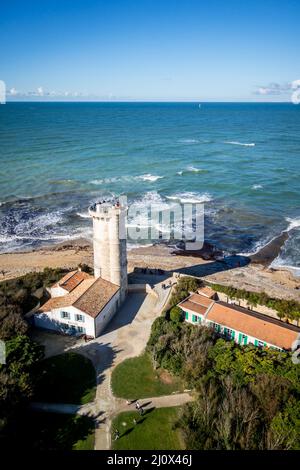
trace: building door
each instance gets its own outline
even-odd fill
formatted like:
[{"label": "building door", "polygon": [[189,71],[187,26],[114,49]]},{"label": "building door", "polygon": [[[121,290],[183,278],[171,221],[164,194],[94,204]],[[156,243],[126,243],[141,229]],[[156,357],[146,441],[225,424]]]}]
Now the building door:
[{"label": "building door", "polygon": [[239,333],[238,343],[241,345],[247,345],[248,342],[248,338],[245,334]]}]

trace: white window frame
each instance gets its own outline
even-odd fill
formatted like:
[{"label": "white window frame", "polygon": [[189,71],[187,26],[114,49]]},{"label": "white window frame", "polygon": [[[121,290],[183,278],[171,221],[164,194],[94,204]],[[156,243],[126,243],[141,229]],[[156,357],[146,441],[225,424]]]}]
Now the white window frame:
[{"label": "white window frame", "polygon": [[61,318],[64,319],[69,319],[70,321],[71,316],[70,312],[62,310],[60,313]]},{"label": "white window frame", "polygon": [[80,314],[76,313],[75,316],[75,320],[78,322],[84,323],[85,322],[85,318],[83,314]]}]

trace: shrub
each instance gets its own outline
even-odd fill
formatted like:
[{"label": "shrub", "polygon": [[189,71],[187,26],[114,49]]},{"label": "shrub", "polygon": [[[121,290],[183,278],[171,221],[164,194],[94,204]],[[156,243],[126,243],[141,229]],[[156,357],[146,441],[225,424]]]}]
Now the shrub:
[{"label": "shrub", "polygon": [[176,306],[172,308],[170,312],[170,317],[171,321],[176,322],[174,323],[178,323],[182,321],[183,321],[183,314],[181,309],[177,306]]},{"label": "shrub", "polygon": [[198,279],[186,276],[180,278],[178,282],[174,292],[171,297],[170,302],[170,306],[172,307],[176,305],[185,298],[189,296],[190,292],[194,292],[202,285],[202,281]]}]

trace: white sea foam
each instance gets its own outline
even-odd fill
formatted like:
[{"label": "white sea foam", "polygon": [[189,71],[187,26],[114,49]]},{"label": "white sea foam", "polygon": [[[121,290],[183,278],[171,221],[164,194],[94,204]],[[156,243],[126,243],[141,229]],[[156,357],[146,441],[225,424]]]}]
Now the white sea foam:
[{"label": "white sea foam", "polygon": [[77,211],[76,215],[82,218],[89,218],[91,217],[89,213],[87,212],[82,213],[78,212]]},{"label": "white sea foam", "polygon": [[253,191],[254,190],[262,189],[264,187],[260,184],[254,184],[252,187]]},{"label": "white sea foam", "polygon": [[[162,213],[172,208],[172,203],[165,201],[160,194],[156,191],[149,191],[140,198],[134,201],[134,203],[130,206],[128,215],[127,228],[135,228],[137,227],[141,229],[154,228],[163,232],[168,232],[169,228],[168,226],[162,226],[156,222],[158,221],[157,213]],[[149,211],[151,209],[151,217],[149,213]]]},{"label": "white sea foam", "polygon": [[226,144],[242,146],[249,147],[253,147],[257,144],[253,143],[244,143],[237,141],[225,141],[224,143]]},{"label": "white sea foam", "polygon": [[89,183],[95,185],[108,184],[120,182],[120,178],[118,177],[114,177],[110,178],[96,179],[89,181]]},{"label": "white sea foam", "polygon": [[138,175],[135,176],[125,175],[117,177],[106,178],[98,179],[91,180],[89,183],[94,185],[111,184],[122,182],[126,182],[129,183],[133,181],[139,181],[137,180],[153,182],[154,182],[165,177],[164,176],[154,175],[153,175],[149,173],[148,174]]},{"label": "white sea foam", "polygon": [[192,165],[191,165],[182,170],[175,173],[180,176],[181,176],[185,173],[204,173],[208,171],[208,170],[200,168],[198,168]]},{"label": "white sea foam", "polygon": [[269,237],[267,238],[265,238],[256,242],[251,251],[247,252],[242,252],[238,253],[238,255],[247,256],[252,256],[258,253],[259,251],[270,243],[277,238],[278,235],[276,235],[276,236],[270,239]]},{"label": "white sea foam", "polygon": [[139,180],[154,182],[160,179],[164,178],[164,176],[157,176],[150,174],[146,174],[139,176],[133,178],[137,179],[141,179]]},{"label": "white sea foam", "polygon": [[286,218],[286,220],[289,224],[289,225],[286,230],[288,232],[292,230],[300,227],[300,218],[293,218],[295,219],[290,218]]},{"label": "white sea foam", "polygon": [[193,166],[188,166],[187,169],[188,172],[194,172],[196,173],[204,171],[204,170],[201,169]]},{"label": "white sea foam", "polygon": [[156,210],[161,210],[168,209],[169,205],[168,204],[157,191],[147,191],[142,197],[137,199],[133,202],[137,209],[138,208],[143,209],[144,207],[148,207],[150,206]]},{"label": "white sea foam", "polygon": [[283,268],[288,270],[291,271],[294,276],[299,277],[300,277],[300,268],[286,263],[288,262],[279,255],[275,260],[271,263],[270,268],[278,269]]},{"label": "white sea foam", "polygon": [[181,139],[177,142],[184,144],[192,144],[199,143],[199,140],[195,139]]},{"label": "white sea foam", "polygon": [[200,194],[193,192],[186,192],[178,194],[177,194],[170,196],[166,196],[167,199],[177,201],[183,204],[184,203],[203,203],[212,201],[212,197],[209,193]]}]

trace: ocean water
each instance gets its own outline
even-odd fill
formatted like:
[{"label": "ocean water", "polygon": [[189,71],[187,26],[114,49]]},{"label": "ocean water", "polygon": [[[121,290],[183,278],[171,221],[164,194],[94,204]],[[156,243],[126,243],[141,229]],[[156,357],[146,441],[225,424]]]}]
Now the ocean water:
[{"label": "ocean water", "polygon": [[[0,252],[23,250],[84,236],[91,237],[91,221],[87,215],[87,208],[93,201],[113,195],[127,194],[129,202],[134,202],[142,209],[150,203],[163,210],[178,201],[184,202],[203,201],[205,205],[205,238],[227,252],[254,252],[284,230],[289,230],[289,238],[273,265],[293,267],[300,274],[300,107],[292,104],[257,104],[203,103],[200,108],[198,103],[9,103],[0,107]],[[133,225],[141,220],[128,221]]]}]

